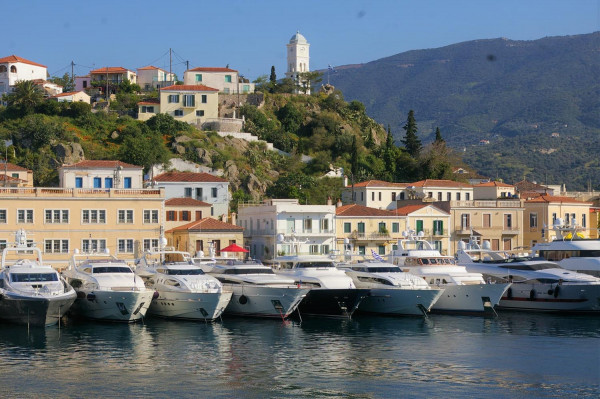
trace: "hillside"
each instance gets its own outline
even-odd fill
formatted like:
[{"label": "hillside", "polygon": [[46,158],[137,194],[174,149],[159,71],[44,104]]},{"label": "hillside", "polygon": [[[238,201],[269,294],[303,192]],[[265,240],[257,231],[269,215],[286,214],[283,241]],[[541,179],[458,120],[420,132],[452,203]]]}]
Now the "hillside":
[{"label": "hillside", "polygon": [[[464,152],[464,161],[485,175],[504,178],[508,183],[526,178],[551,184],[566,183],[569,189],[585,189],[589,180],[596,189],[600,186],[600,166],[597,159],[600,152],[600,31],[590,34],[562,37],[550,37],[532,41],[516,41],[505,39],[476,40],[434,49],[410,51],[364,64],[337,67],[336,72],[330,75],[330,82],[344,93],[346,99],[364,102],[368,114],[383,125],[390,124],[397,143],[404,133],[402,128],[409,110],[413,108],[419,127],[419,136],[425,142],[432,141],[434,128],[438,125],[449,146]],[[490,145],[477,146],[481,139],[490,140]],[[558,133],[560,137],[552,137],[551,133]]]}]

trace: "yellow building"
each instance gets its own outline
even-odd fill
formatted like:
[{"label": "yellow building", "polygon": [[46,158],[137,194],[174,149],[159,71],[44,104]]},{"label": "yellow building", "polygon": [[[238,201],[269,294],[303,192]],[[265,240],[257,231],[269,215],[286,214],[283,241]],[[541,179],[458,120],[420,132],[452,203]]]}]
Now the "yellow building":
[{"label": "yellow building", "polygon": [[14,164],[10,163],[2,163],[0,166],[0,187],[33,187],[33,172],[30,170]]},{"label": "yellow building", "polygon": [[160,95],[159,104],[147,101],[138,104],[138,119],[144,121],[159,113],[165,113],[171,115],[177,120],[189,123],[200,124],[209,119],[214,119],[218,118],[218,89],[216,89],[202,85],[172,85],[160,89]]},{"label": "yellow building", "polygon": [[23,229],[29,234],[28,238],[34,242],[44,252],[44,260],[60,267],[66,266],[75,248],[84,252],[108,250],[117,257],[130,261],[140,256],[144,249],[158,246],[161,223],[164,219],[163,212],[164,189],[134,189],[46,188],[0,188],[0,247],[14,242],[14,233],[19,229]]},{"label": "yellow building", "polygon": [[181,225],[188,224],[192,221],[196,221],[208,216],[211,215],[211,209],[212,205],[206,202],[190,198],[172,198],[165,200],[165,222],[164,224],[165,230],[170,230]]},{"label": "yellow building", "polygon": [[586,237],[591,237],[590,230],[597,227],[590,224],[590,214],[591,202],[582,202],[570,197],[565,197],[546,195],[541,195],[536,197],[525,200],[524,228],[524,243],[528,246],[532,246],[538,242],[546,242],[550,240],[548,232],[548,227],[552,226],[557,219],[561,218],[567,224],[575,223],[583,228],[582,234]]},{"label": "yellow building", "polygon": [[431,243],[441,254],[448,254],[450,247],[450,236],[448,227],[450,224],[450,214],[434,205],[424,203],[404,206],[392,211],[398,216],[405,220],[405,230],[410,230],[417,234],[422,234],[423,238]]},{"label": "yellow building", "polygon": [[220,250],[231,244],[235,243],[241,246],[243,245],[243,227],[224,222],[211,218],[207,217],[166,231],[165,235],[169,246],[173,246],[176,250],[185,251],[194,254],[202,251],[206,257],[209,255],[209,250],[212,243],[216,256],[221,256]]}]

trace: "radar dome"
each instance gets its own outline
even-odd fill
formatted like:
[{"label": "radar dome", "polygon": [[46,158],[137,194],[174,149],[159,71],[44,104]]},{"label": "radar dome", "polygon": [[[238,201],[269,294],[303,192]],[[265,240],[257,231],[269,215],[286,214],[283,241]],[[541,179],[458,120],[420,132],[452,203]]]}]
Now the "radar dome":
[{"label": "radar dome", "polygon": [[482,243],[483,249],[489,250],[490,248],[491,250],[491,246],[489,241],[483,241],[483,245]]}]

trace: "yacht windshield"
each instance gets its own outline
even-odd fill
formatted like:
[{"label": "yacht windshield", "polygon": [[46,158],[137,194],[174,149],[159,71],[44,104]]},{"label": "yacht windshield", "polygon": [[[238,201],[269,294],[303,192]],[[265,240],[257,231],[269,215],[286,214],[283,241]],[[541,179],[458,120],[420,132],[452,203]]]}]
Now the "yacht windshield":
[{"label": "yacht windshield", "polygon": [[299,268],[329,268],[334,267],[333,263],[325,261],[321,262],[317,262],[313,261],[314,262],[299,262],[296,267]]},{"label": "yacht windshield", "polygon": [[165,269],[165,274],[172,275],[201,275],[206,274],[201,270],[203,269],[167,269],[166,271]]},{"label": "yacht windshield", "polygon": [[515,264],[503,266],[502,267],[507,269],[514,270],[530,270],[537,271],[535,270],[553,269],[558,268],[558,266],[554,264],[548,263],[541,263],[537,264]]},{"label": "yacht windshield", "polygon": [[41,282],[58,281],[58,275],[55,273],[10,273],[12,283],[13,282]]},{"label": "yacht windshield", "polygon": [[106,267],[94,267],[92,273],[96,274],[105,273],[133,273],[133,272],[129,267],[123,266],[108,266]]},{"label": "yacht windshield", "polygon": [[273,270],[268,268],[258,268],[254,269],[246,268],[241,268],[239,269],[227,269],[223,271],[223,274],[234,274],[238,275],[247,274],[274,274]]}]

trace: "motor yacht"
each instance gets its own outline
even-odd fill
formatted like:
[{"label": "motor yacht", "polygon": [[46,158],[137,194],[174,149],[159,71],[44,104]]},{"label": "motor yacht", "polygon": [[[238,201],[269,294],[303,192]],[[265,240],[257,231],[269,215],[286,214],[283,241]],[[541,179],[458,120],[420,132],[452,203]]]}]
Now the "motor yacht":
[{"label": "motor yacht", "polygon": [[202,269],[191,261],[189,253],[168,248],[146,251],[143,257],[136,260],[136,274],[144,279],[146,286],[157,292],[152,301],[149,310],[150,315],[167,318],[186,319],[212,321],[220,316],[227,307],[233,292],[224,290],[222,284],[215,278],[204,273]]},{"label": "motor yacht", "polygon": [[[62,278],[56,270],[42,261],[42,251],[37,247],[28,245],[26,232],[22,229],[17,231],[15,243],[4,248],[2,254],[0,276],[0,319],[17,324],[26,324],[30,326],[47,326],[56,324],[69,309],[76,298],[75,290]],[[11,253],[16,255],[17,261],[9,260]]]},{"label": "motor yacht", "polygon": [[348,264],[338,264],[338,268],[344,270],[353,280],[356,287],[370,290],[370,295],[363,299],[360,304],[358,310],[363,312],[394,315],[426,315],[434,304],[443,293],[443,288],[432,288],[423,279],[408,273],[403,272],[399,267],[392,264],[378,261],[366,261]]},{"label": "motor yacht", "polygon": [[298,306],[311,288],[298,286],[292,278],[279,275],[274,273],[273,269],[255,260],[225,259],[198,262],[204,271],[215,277],[223,284],[224,288],[233,292],[232,298],[225,310],[226,314],[243,316],[287,318]]},{"label": "motor yacht", "polygon": [[75,250],[68,268],[61,273],[74,288],[77,293],[77,298],[70,311],[74,316],[98,320],[132,322],[138,321],[145,317],[153,297],[155,291],[145,287],[143,279],[135,275],[132,269],[125,261],[117,259],[107,251],[103,253],[81,253]]},{"label": "motor yacht", "polygon": [[582,232],[583,228],[577,225],[575,219],[572,219],[570,225],[564,223],[563,219],[558,218],[548,233],[552,232],[555,233],[550,242],[544,242],[536,243],[532,248],[532,256],[538,256],[547,260],[555,262],[562,268],[581,273],[589,274],[596,277],[600,277],[600,239],[585,239]]},{"label": "motor yacht", "polygon": [[324,316],[331,317],[350,317],[358,307],[362,300],[369,295],[369,290],[357,288],[352,279],[342,270],[337,268],[332,258],[313,255],[301,256],[295,255],[276,257],[273,266],[276,274],[290,278],[298,285],[311,288],[298,307],[298,311],[302,315]]},{"label": "motor yacht", "polygon": [[461,244],[457,253],[458,262],[470,271],[483,274],[485,278],[500,283],[512,282],[511,286],[502,297],[499,303],[499,309],[534,311],[563,312],[600,312],[600,278],[564,269],[554,262],[526,257],[518,257],[490,250],[488,242],[484,242],[483,248],[474,242],[468,245]]},{"label": "motor yacht", "polygon": [[404,237],[398,241],[398,249],[391,252],[389,259],[390,263],[397,265],[404,271],[423,278],[431,287],[444,288],[444,292],[431,308],[431,312],[444,313],[489,314],[495,314],[494,308],[499,302],[503,294],[510,286],[509,282],[494,284],[486,283],[481,274],[467,271],[464,266],[457,265],[455,259],[449,256],[444,256],[427,241],[412,232],[405,232]]}]

